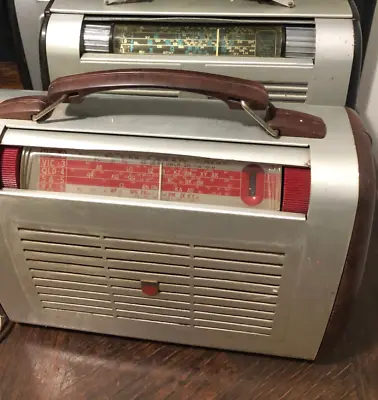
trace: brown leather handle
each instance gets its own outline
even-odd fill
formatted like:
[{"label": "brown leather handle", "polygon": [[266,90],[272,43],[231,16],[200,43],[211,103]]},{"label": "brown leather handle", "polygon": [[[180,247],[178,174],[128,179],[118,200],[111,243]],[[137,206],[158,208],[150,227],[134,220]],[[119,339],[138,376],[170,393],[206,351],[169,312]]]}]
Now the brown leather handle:
[{"label": "brown leather handle", "polygon": [[66,101],[80,101],[84,96],[98,92],[120,89],[141,88],[169,89],[192,92],[202,94],[223,100],[232,108],[240,108],[240,101],[245,101],[253,110],[266,110],[269,105],[269,96],[264,86],[257,82],[253,81],[219,75],[189,71],[162,69],[130,69],[126,70],[115,70],[85,73],[58,78],[51,83],[48,90],[48,102],[53,103],[64,95],[68,97]]},{"label": "brown leather handle", "polygon": [[0,118],[34,120],[46,119],[60,102],[80,102],[85,96],[96,92],[128,88],[158,88],[182,90],[206,95],[217,98],[226,102],[230,108],[245,108],[246,104],[249,110],[266,110],[265,120],[260,120],[260,125],[265,126],[275,137],[284,136],[324,139],[326,132],[326,127],[322,119],[312,115],[291,110],[275,108],[269,101],[268,93],[260,83],[242,79],[220,75],[187,71],[159,69],[138,69],[136,70],[116,70],[86,73],[58,78],[49,85],[47,97],[40,96],[15,98],[0,103]]}]

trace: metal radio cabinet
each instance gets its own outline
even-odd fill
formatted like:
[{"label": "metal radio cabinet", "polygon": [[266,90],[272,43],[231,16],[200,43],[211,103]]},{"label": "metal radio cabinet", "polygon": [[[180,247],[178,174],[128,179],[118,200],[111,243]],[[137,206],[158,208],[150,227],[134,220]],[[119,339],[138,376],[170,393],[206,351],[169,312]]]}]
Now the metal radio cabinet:
[{"label": "metal radio cabinet", "polygon": [[[144,79],[156,78],[153,86],[170,89],[174,86],[223,96],[236,106],[235,100],[256,91],[266,102],[268,96],[260,85],[232,79],[175,71],[132,72],[127,70],[54,81],[47,94],[0,91],[0,120],[1,142],[0,174],[3,188],[0,192],[0,302],[12,321],[179,343],[310,359],[314,359],[323,340],[337,328],[352,302],[362,274],[369,240],[374,202],[375,182],[370,141],[356,113],[341,107],[276,104],[269,124],[282,132],[279,138],[270,136],[242,110],[230,110],[220,101],[136,96],[93,95],[85,98],[81,104],[61,103],[44,123],[21,119],[35,114],[56,100],[58,92],[69,82],[71,88],[66,93],[89,93],[99,87],[111,90],[123,87],[129,71],[136,87],[143,87]],[[314,124],[314,130],[300,132],[307,120]],[[312,134],[319,128],[324,134],[317,137]],[[72,89],[82,78],[85,84]],[[10,98],[29,95],[20,101]]]},{"label": "metal radio cabinet", "polygon": [[[319,1],[295,0],[295,7],[289,8],[270,2],[247,0],[203,0],[199,6],[198,1],[155,0],[105,6],[103,0],[53,0],[48,3],[34,0],[13,0],[34,89],[47,89],[48,84],[57,77],[90,71],[125,68],[163,68],[199,71],[256,80],[265,85],[272,101],[279,101],[342,106],[346,104],[353,107],[357,91],[361,65],[361,31],[357,12],[349,0],[325,0]],[[161,91],[160,95],[175,96],[184,94],[177,91]]]}]

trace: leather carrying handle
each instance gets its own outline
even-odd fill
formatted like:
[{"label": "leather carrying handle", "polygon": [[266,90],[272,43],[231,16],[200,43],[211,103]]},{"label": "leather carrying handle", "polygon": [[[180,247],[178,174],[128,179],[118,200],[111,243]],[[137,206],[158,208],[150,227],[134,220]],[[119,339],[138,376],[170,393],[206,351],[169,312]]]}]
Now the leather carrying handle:
[{"label": "leather carrying handle", "polygon": [[51,83],[46,97],[41,96],[16,98],[0,103],[0,119],[42,120],[49,118],[53,109],[61,102],[79,102],[87,95],[103,91],[130,88],[153,88],[174,89],[202,94],[217,98],[227,103],[230,108],[245,109],[248,105],[248,112],[253,114],[252,110],[266,110],[266,115],[263,121],[260,117],[258,123],[270,134],[275,137],[284,136],[318,139],[324,138],[327,130],[324,121],[320,118],[313,115],[292,110],[276,108],[269,101],[269,96],[263,85],[254,81],[220,75],[188,71],[160,69],[134,69],[129,70],[115,70],[85,73],[58,78]]},{"label": "leather carrying handle", "polygon": [[121,89],[142,88],[169,89],[192,92],[209,96],[225,101],[231,108],[241,108],[240,101],[245,101],[254,110],[266,110],[269,105],[269,96],[264,86],[257,82],[226,76],[188,71],[161,69],[131,69],[127,70],[117,70],[93,72],[58,78],[50,84],[48,91],[48,102],[53,103],[63,96],[68,96],[66,101],[71,102],[79,101],[87,95],[99,92]]}]

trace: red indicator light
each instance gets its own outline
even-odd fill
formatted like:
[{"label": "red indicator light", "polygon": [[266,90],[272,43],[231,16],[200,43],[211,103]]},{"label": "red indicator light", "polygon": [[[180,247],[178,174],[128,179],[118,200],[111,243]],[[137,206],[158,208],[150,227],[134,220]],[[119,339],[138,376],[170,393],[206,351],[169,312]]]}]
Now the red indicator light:
[{"label": "red indicator light", "polygon": [[159,292],[159,283],[155,281],[141,281],[141,288],[144,295],[151,296],[156,296]]}]

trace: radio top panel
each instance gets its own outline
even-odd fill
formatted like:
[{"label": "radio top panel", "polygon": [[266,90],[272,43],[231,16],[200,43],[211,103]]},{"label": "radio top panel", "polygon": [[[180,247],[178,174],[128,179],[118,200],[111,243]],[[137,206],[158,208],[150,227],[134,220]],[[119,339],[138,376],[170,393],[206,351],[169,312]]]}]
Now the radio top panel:
[{"label": "radio top panel", "polygon": [[164,9],[164,15],[178,16],[207,17],[261,17],[316,18],[352,18],[352,12],[348,2],[344,0],[295,0],[295,7],[285,7],[272,2],[260,2],[253,0],[201,0],[200,7],[198,1],[194,0],[181,1],[175,0],[159,0],[121,4],[105,5],[103,1],[99,0],[87,0],[83,3],[76,0],[55,0],[50,9],[52,13],[90,14],[103,16],[107,15],[152,16],[161,16]]}]

